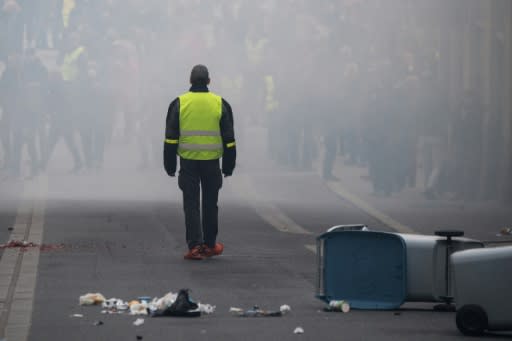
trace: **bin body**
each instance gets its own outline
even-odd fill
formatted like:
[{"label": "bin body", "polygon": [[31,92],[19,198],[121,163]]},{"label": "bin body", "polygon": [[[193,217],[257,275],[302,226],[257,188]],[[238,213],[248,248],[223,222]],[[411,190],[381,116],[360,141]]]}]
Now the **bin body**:
[{"label": "bin body", "polygon": [[487,316],[489,330],[512,330],[512,246],[469,250],[457,252],[452,255],[450,260],[454,276],[454,292],[457,310],[465,306],[474,305],[481,307],[485,312]]},{"label": "bin body", "polygon": [[318,276],[316,297],[328,302],[332,300],[347,300],[353,309],[392,309],[397,308],[404,302],[406,293],[406,249],[402,238],[395,234],[382,232],[349,230],[334,230],[317,237]]},{"label": "bin body", "polygon": [[[407,251],[407,292],[406,301],[427,302],[441,302],[440,296],[453,296],[453,285],[450,285],[448,293],[446,290],[446,254],[448,245],[445,237],[410,234],[397,234],[402,237],[405,243]],[[453,238],[449,248],[449,254],[458,251],[476,248],[482,248],[485,246],[480,241],[464,238]],[[449,276],[450,282],[452,277],[450,271]]]}]

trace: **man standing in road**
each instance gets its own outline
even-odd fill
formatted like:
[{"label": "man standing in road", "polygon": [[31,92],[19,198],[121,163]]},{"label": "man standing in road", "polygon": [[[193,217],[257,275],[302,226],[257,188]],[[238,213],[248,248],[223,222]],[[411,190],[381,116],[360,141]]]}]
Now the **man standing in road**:
[{"label": "man standing in road", "polygon": [[[229,103],[219,96],[209,91],[208,86],[210,82],[208,69],[203,65],[195,65],[191,71],[190,80],[191,86],[190,91],[178,97],[170,104],[167,116],[164,149],[164,166],[168,176],[175,177],[177,165],[177,155],[180,155],[180,167],[178,181],[179,187],[183,193],[183,203],[185,215],[186,239],[189,251],[184,255],[185,259],[198,260],[222,254],[224,246],[220,243],[216,242],[218,230],[218,194],[222,184],[222,174],[227,177],[231,175],[235,167],[236,155],[236,147],[234,133],[233,115]],[[222,168],[219,160],[222,156]],[[200,209],[200,200],[202,196],[202,201]]]}]

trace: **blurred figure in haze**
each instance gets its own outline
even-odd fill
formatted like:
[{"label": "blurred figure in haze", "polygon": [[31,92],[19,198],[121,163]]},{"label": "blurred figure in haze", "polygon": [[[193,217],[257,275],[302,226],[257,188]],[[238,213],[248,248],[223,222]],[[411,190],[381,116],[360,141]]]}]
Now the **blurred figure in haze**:
[{"label": "blurred figure in haze", "polygon": [[56,144],[62,135],[65,140],[67,145],[72,154],[74,165],[72,172],[76,173],[82,169],[83,164],[74,139],[74,135],[76,131],[80,115],[83,114],[83,92],[87,77],[87,60],[86,49],[81,43],[79,34],[75,32],[68,36],[64,45],[63,56],[60,65],[60,79],[57,79],[55,73],[52,77],[49,96],[50,100],[51,122],[48,140],[48,151],[43,164],[46,169]]},{"label": "blurred figure in haze", "polygon": [[459,199],[470,200],[476,198],[479,191],[480,180],[482,145],[482,119],[484,111],[484,107],[481,100],[481,96],[474,90],[466,90],[464,94],[463,99],[452,126],[452,141],[455,151],[455,174],[457,181],[456,191]]},{"label": "blurred figure in haze", "polygon": [[21,165],[23,157],[23,148],[26,144],[30,162],[30,176],[35,176],[40,165],[38,154],[36,148],[36,138],[38,131],[38,127],[42,122],[42,116],[44,112],[42,89],[46,82],[46,69],[34,55],[34,51],[28,50],[26,60],[15,56],[14,66],[7,78],[10,82],[12,97],[7,101],[11,103],[9,110],[11,114],[12,148],[11,160],[12,162],[12,175],[17,177],[22,175]]},{"label": "blurred figure in haze", "polygon": [[19,55],[13,54],[8,57],[6,67],[0,80],[0,104],[2,108],[2,116],[0,122],[0,142],[2,145],[4,157],[4,162],[2,167],[7,169],[11,174],[12,170],[12,164],[11,160],[12,154],[12,117],[17,114],[18,97],[21,96],[21,61]]},{"label": "blurred figure in haze", "polygon": [[[36,54],[34,49],[30,48],[25,51],[25,57],[23,65],[23,78],[25,90],[26,105],[27,115],[33,122],[35,129],[33,133],[34,142],[39,146],[39,161],[41,161],[47,151],[47,133],[45,130],[45,117],[48,107],[47,99],[48,77],[48,71]],[[38,163],[38,168],[42,165]]]},{"label": "blurred figure in haze", "polygon": [[70,115],[69,108],[72,104],[71,99],[67,97],[68,92],[64,81],[62,81],[60,73],[54,72],[49,75],[48,98],[49,127],[48,142],[48,148],[43,160],[43,168],[47,169],[48,163],[59,140],[63,138],[66,145],[72,156],[74,164],[73,171],[75,171],[82,168],[82,163],[76,143],[74,134],[75,130],[73,117]]},{"label": "blurred figure in haze", "polygon": [[[103,166],[105,145],[108,128],[110,125],[110,119],[113,109],[112,102],[98,63],[96,62],[88,62],[87,78],[83,82],[83,90],[81,94],[82,109],[76,121],[79,134],[80,134],[84,156],[85,165],[89,170],[94,169],[98,169]],[[94,101],[94,107],[92,108],[88,105],[90,101]]]},{"label": "blurred figure in haze", "polygon": [[2,8],[0,12],[0,23],[1,35],[0,54],[1,52],[0,59],[2,59],[13,54],[21,54],[23,47],[23,36],[24,30],[23,13],[23,9],[17,1],[13,0],[4,0]]}]

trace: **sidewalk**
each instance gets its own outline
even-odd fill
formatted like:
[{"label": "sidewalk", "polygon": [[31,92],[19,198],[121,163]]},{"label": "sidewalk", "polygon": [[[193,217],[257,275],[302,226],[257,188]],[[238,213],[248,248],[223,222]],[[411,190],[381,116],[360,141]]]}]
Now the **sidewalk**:
[{"label": "sidewalk", "polygon": [[430,200],[424,197],[420,190],[413,188],[406,188],[401,192],[392,194],[388,197],[374,196],[371,181],[368,177],[368,168],[344,165],[342,158],[337,158],[334,167],[333,174],[340,179],[340,185],[355,197],[359,199],[369,207],[398,223],[403,227],[411,229],[414,233],[431,234],[440,229],[457,229],[465,231],[466,237],[479,239],[485,241],[512,242],[512,236],[498,236],[501,229],[512,226],[512,206],[494,201],[477,201],[467,202],[459,200],[438,199]]}]

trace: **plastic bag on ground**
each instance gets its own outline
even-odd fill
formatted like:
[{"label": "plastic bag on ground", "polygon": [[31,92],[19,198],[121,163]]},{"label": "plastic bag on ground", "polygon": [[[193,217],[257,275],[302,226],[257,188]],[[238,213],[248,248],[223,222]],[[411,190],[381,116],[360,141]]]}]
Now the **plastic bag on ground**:
[{"label": "plastic bag on ground", "polygon": [[190,300],[189,293],[188,289],[181,289],[178,294],[175,301],[168,307],[164,309],[158,309],[151,312],[151,316],[156,317],[164,316],[187,317],[197,317],[201,315],[198,304]]},{"label": "plastic bag on ground", "polygon": [[104,296],[100,293],[88,293],[84,295],[79,297],[79,304],[82,305],[97,305],[102,304],[106,300]]}]

